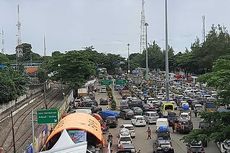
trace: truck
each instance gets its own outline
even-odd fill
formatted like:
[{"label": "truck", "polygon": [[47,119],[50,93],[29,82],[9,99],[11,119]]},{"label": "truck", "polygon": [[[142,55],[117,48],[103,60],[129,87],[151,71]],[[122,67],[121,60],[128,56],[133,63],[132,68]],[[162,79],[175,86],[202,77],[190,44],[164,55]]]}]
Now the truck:
[{"label": "truck", "polygon": [[78,97],[83,97],[88,95],[88,89],[86,88],[79,88],[78,91]]}]

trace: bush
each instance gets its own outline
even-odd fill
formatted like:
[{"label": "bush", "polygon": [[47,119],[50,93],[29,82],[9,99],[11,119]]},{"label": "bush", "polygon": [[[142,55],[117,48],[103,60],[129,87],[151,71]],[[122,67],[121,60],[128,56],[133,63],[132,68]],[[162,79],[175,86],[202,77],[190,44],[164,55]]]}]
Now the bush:
[{"label": "bush", "polygon": [[114,100],[112,100],[111,104],[111,108],[112,110],[116,110],[116,101]]}]

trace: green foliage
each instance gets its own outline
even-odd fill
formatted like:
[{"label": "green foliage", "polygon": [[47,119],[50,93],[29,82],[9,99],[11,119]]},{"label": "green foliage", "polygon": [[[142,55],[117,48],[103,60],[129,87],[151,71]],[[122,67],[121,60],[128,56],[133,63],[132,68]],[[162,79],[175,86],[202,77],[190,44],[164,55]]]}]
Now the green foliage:
[{"label": "green foliage", "polygon": [[205,140],[209,141],[212,140],[216,142],[220,142],[225,140],[226,139],[230,139],[230,128],[229,124],[230,120],[230,112],[204,112],[200,114],[201,116],[204,120],[206,122],[210,125],[209,127],[201,130],[202,129],[195,129],[187,135],[182,138],[185,142],[189,142],[193,140],[203,141]]},{"label": "green foliage", "polygon": [[50,72],[54,73],[54,76],[51,78],[54,80],[60,80],[65,83],[68,83],[75,87],[78,86],[78,87],[82,85],[85,81],[85,80],[89,79],[90,76],[95,75],[95,72],[96,68],[94,63],[90,61],[89,61],[88,57],[84,54],[81,54],[81,52],[75,51],[70,51],[65,54],[61,54],[58,56],[54,56],[50,62],[48,67],[48,71],[46,72]]},{"label": "green foliage", "polygon": [[0,70],[0,103],[5,103],[12,100],[17,99],[17,98],[25,93],[27,83],[27,79],[18,72],[11,69],[5,68],[4,70]]},{"label": "green foliage", "polygon": [[221,58],[214,62],[213,68],[213,72],[212,72],[202,75],[199,77],[199,81],[206,82],[208,86],[214,87],[219,90],[218,96],[222,98],[220,103],[229,104],[230,104],[230,85],[229,87],[230,81],[230,59],[226,58]]},{"label": "green foliage", "polygon": [[7,56],[1,53],[0,54],[0,64],[10,63],[9,62],[9,60]]},{"label": "green foliage", "polygon": [[111,108],[112,110],[116,110],[116,101],[114,100],[112,100],[111,104]]}]

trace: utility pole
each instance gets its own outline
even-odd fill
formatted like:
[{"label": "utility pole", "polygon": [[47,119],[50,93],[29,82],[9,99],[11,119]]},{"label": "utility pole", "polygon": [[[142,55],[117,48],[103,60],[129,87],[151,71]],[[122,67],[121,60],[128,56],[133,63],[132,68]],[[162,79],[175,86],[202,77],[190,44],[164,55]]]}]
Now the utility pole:
[{"label": "utility pole", "polygon": [[166,78],[165,84],[166,88],[166,100],[169,101],[169,70],[168,55],[168,26],[167,11],[167,0],[165,0],[165,50],[166,48],[165,53],[165,62]]},{"label": "utility pole", "polygon": [[16,153],[15,139],[14,128],[13,116],[13,112],[11,110],[11,123],[12,127],[11,125],[12,132],[13,144],[13,152]]},{"label": "utility pole", "polygon": [[[47,80],[45,80],[44,85],[44,94],[43,92],[44,96],[44,99],[45,109],[48,109],[46,97],[46,84]],[[46,74],[46,73],[45,72],[45,74]],[[46,76],[45,75],[45,77],[46,77]]]},{"label": "utility pole", "polygon": [[145,33],[146,35],[145,28],[145,15],[144,2],[145,4],[144,0],[142,0],[142,4],[141,19],[141,24],[140,29],[141,27],[140,40],[140,55],[145,49],[146,42],[146,38]]},{"label": "utility pole", "polygon": [[33,108],[31,113],[32,115],[31,114],[32,120],[31,118],[32,124],[32,143],[34,147],[34,145],[35,141],[34,143],[35,138],[34,129],[34,121],[33,114],[34,116],[33,112],[34,114]]},{"label": "utility pole", "polygon": [[206,35],[205,32],[206,34],[205,21],[205,16],[202,16],[203,29],[202,32],[203,37],[203,41],[204,43],[206,39]]},{"label": "utility pole", "polygon": [[130,74],[130,60],[129,56],[130,56],[129,52],[129,48],[130,44],[129,43],[127,44],[128,48],[128,56],[127,61],[128,59],[127,63],[128,61],[128,74]]},{"label": "utility pole", "polygon": [[147,35],[147,31],[148,23],[145,23],[145,25],[146,31],[145,29],[146,35],[145,34],[146,38],[146,45],[145,43],[146,47],[145,45],[146,51],[146,80],[150,79],[149,78],[148,75],[149,71],[147,70],[149,70],[148,65],[148,48]]}]

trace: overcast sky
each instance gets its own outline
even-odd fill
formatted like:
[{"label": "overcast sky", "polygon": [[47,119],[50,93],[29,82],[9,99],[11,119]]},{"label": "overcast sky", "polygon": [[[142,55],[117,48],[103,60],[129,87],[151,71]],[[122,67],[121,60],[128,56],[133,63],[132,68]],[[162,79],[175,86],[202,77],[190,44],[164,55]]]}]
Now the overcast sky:
[{"label": "overcast sky", "polygon": [[[16,26],[17,18],[17,4],[20,4],[20,15],[22,26],[22,42],[32,43],[33,51],[43,55],[43,36],[46,35],[47,53],[49,55],[56,50],[65,51],[77,49],[78,50],[84,47],[93,45],[96,50],[100,52],[118,54],[127,57],[127,43],[130,43],[130,53],[139,52],[140,24],[141,0],[0,0],[0,28],[3,28],[5,33],[5,47],[6,53],[14,53],[17,40],[16,36],[17,30]],[[185,47],[190,48],[191,43],[198,37],[202,39],[202,16],[206,15],[206,31],[209,31],[212,24],[218,24],[225,25],[229,30],[230,26],[230,8],[230,0],[168,0],[169,43],[177,52],[185,50]],[[145,10],[146,20],[149,24],[148,33],[148,41],[151,42],[155,40],[164,49],[165,44],[164,33],[164,0],[145,0]]]}]

